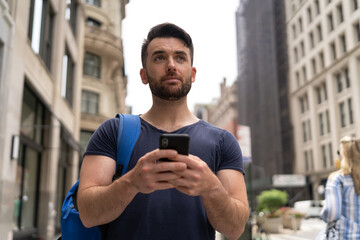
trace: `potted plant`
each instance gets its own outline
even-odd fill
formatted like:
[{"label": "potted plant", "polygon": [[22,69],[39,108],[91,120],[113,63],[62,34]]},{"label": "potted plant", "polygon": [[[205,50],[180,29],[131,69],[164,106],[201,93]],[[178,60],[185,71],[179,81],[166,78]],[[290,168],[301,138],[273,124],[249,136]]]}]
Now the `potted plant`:
[{"label": "potted plant", "polygon": [[261,192],[261,194],[256,197],[258,204],[257,208],[257,212],[264,216],[262,220],[262,226],[266,231],[276,233],[282,231],[282,217],[281,219],[282,212],[280,208],[286,204],[288,200],[288,195],[285,191],[281,191],[276,189],[272,189],[270,190],[266,190]]},{"label": "potted plant", "polygon": [[288,228],[294,230],[299,230],[301,225],[302,220],[305,216],[305,214],[296,210],[292,208],[282,208],[282,223],[284,228]]}]

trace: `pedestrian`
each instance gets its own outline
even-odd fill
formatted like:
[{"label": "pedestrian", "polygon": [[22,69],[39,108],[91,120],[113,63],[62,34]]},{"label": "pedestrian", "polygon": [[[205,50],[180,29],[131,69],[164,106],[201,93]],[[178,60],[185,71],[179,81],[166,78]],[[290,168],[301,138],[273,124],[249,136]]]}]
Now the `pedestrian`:
[{"label": "pedestrian", "polygon": [[360,239],[360,140],[350,136],[345,136],[340,141],[339,151],[341,160],[341,168],[329,175],[326,185],[325,194],[325,203],[321,213],[322,218],[328,225],[329,236],[328,239]]},{"label": "pedestrian", "polygon": [[[231,239],[237,239],[243,231],[249,215],[249,211],[244,176],[244,172],[241,151],[235,137],[227,131],[215,127],[193,115],[187,106],[187,95],[195,79],[196,69],[193,65],[194,51],[191,36],[175,24],[163,23],[152,28],[143,43],[141,51],[142,68],[139,73],[143,84],[149,84],[152,95],[152,107],[145,113],[141,115],[141,133],[134,147],[128,166],[128,172],[121,177],[112,182],[112,178],[115,172],[116,150],[116,139],[119,120],[114,118],[106,121],[97,129],[90,140],[82,163],[77,201],[81,220],[86,227],[98,226],[106,224],[106,239],[172,239],[195,239],[215,239],[215,229]],[[159,136],[164,133],[173,133],[188,134],[190,139],[189,155],[182,155],[173,150],[158,150]],[[164,157],[171,161],[158,161]],[[216,46],[208,52],[216,51]]]}]

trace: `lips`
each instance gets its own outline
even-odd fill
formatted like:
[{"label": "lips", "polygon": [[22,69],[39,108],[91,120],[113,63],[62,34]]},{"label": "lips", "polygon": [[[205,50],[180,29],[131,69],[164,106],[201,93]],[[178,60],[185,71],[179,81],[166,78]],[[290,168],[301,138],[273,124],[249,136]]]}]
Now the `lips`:
[{"label": "lips", "polygon": [[182,82],[182,81],[181,77],[177,76],[167,76],[163,78],[162,81],[165,82],[174,83],[179,81]]}]

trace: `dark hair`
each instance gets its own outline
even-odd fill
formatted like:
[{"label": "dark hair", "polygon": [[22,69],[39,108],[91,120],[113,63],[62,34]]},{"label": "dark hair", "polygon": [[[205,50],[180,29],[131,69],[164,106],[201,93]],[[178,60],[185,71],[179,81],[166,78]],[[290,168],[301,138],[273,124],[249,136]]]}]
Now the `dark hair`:
[{"label": "dark hair", "polygon": [[189,48],[191,60],[191,66],[193,63],[193,58],[194,50],[192,40],[189,34],[181,28],[174,24],[168,23],[162,23],[151,28],[147,36],[142,45],[141,52],[141,59],[143,67],[145,67],[146,63],[147,51],[148,46],[153,39],[156,38],[177,38],[183,41],[185,46]]}]

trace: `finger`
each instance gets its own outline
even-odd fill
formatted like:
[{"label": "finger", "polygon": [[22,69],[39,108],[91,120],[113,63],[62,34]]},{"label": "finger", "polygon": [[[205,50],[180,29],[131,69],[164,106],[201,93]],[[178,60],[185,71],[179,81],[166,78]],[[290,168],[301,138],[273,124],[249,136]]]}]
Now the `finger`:
[{"label": "finger", "polygon": [[168,171],[166,172],[158,173],[155,180],[158,182],[170,182],[172,185],[172,181],[174,181],[182,177],[173,172]]},{"label": "finger", "polygon": [[163,150],[157,149],[148,153],[144,156],[146,160],[146,161],[151,162],[155,162],[160,159],[163,158],[167,158],[171,159],[176,157],[177,153],[175,150]]},{"label": "finger", "polygon": [[208,165],[205,162],[196,156],[189,154],[191,155],[185,155],[177,154],[175,158],[171,160],[174,160],[172,161],[182,162],[186,164],[189,169],[196,169],[200,167],[200,169],[202,165]]},{"label": "finger", "polygon": [[187,165],[185,163],[181,162],[171,161],[167,162],[160,161],[156,164],[155,169],[156,172],[179,172],[183,171],[187,169]]}]

